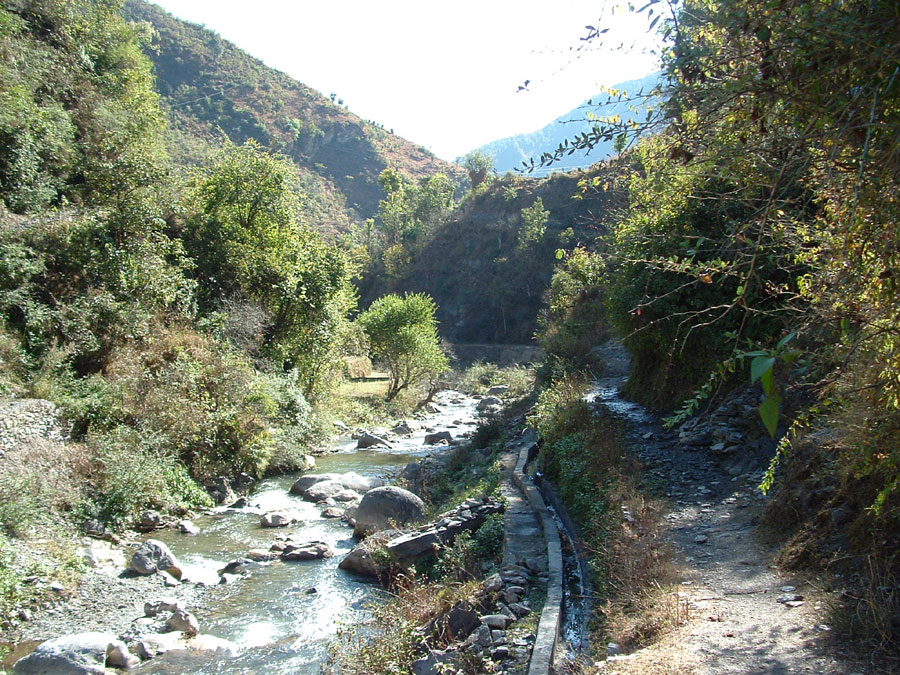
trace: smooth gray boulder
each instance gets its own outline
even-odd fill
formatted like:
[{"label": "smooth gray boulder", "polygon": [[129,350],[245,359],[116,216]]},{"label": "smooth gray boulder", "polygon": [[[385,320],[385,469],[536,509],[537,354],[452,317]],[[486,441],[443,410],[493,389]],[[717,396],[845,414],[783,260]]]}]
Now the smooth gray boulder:
[{"label": "smooth gray boulder", "polygon": [[295,521],[288,515],[282,512],[270,512],[262,515],[260,522],[260,526],[264,528],[275,528],[286,527]]},{"label": "smooth gray boulder", "polygon": [[394,486],[386,486],[372,489],[364,495],[356,511],[355,517],[354,537],[364,537],[374,532],[388,528],[392,524],[401,526],[422,519],[425,512],[425,505],[419,497],[410,491]]},{"label": "smooth gray boulder", "polygon": [[357,440],[357,447],[360,449],[364,449],[374,447],[391,447],[391,444],[383,438],[370,433],[363,433]]},{"label": "smooth gray boulder", "polygon": [[290,490],[291,494],[302,496],[308,489],[317,483],[322,481],[339,479],[341,475],[337,473],[323,473],[321,474],[308,474],[301,477],[293,484]]},{"label": "smooth gray boulder", "polygon": [[178,580],[182,578],[182,570],[177,559],[163,542],[153,539],[147,539],[132,556],[130,565],[133,570],[142,575],[149,575],[160,571],[169,573]]},{"label": "smooth gray boulder", "polygon": [[502,406],[502,402],[499,398],[492,396],[486,396],[480,400],[476,405],[476,411],[484,411]]},{"label": "smooth gray boulder", "polygon": [[88,632],[78,634],[68,635],[46,641],[40,645],[30,654],[16,662],[12,672],[23,675],[75,675],[90,674],[105,675],[107,666],[129,667],[137,663],[137,659],[129,653],[127,647],[113,633]]},{"label": "smooth gray boulder", "polygon": [[445,441],[449,444],[453,439],[451,433],[448,431],[439,431],[441,432],[431,433],[426,435],[424,441],[424,445],[433,445]]},{"label": "smooth gray boulder", "polygon": [[366,493],[373,488],[382,486],[385,482],[379,478],[365,477],[353,471],[341,474],[340,480],[341,484],[346,488],[354,491],[362,495]]},{"label": "smooth gray boulder", "polygon": [[500,384],[499,385],[495,385],[489,388],[487,394],[489,396],[498,396],[509,393],[509,385]]},{"label": "smooth gray boulder", "polygon": [[320,502],[333,497],[346,489],[342,482],[338,479],[327,480],[318,482],[305,491],[302,496],[306,500],[314,502]]},{"label": "smooth gray boulder", "polygon": [[313,560],[333,557],[334,552],[330,545],[326,542],[318,541],[313,541],[299,545],[293,544],[288,545],[281,554],[281,559],[287,561],[296,561]]},{"label": "smooth gray boulder", "polygon": [[192,614],[181,608],[177,608],[167,620],[165,624],[165,632],[181,632],[190,635],[197,635],[199,632],[199,624],[196,618]]},{"label": "smooth gray boulder", "polygon": [[380,578],[389,571],[392,561],[385,548],[386,544],[393,538],[401,534],[400,530],[384,530],[373,534],[353,548],[339,563],[339,568],[365,577]]}]

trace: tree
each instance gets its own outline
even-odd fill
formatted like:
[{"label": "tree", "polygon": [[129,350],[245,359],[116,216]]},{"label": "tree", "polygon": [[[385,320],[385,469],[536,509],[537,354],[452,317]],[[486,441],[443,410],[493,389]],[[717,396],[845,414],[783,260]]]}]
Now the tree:
[{"label": "tree", "polygon": [[473,190],[485,181],[488,175],[494,168],[494,161],[492,157],[481,151],[477,150],[467,154],[463,161],[463,165],[468,173]]},{"label": "tree", "polygon": [[189,252],[195,256],[205,310],[214,310],[223,300],[238,296],[261,303],[269,315],[269,323],[264,336],[265,345],[289,367],[297,367],[307,397],[316,395],[324,384],[328,372],[337,365],[342,333],[346,326],[346,314],[353,305],[349,262],[342,251],[300,222],[301,197],[297,188],[296,168],[287,159],[264,152],[253,140],[239,146],[226,142],[210,166],[196,173],[191,207],[196,211],[186,236]]},{"label": "tree", "polygon": [[358,319],[368,337],[372,356],[382,361],[388,368],[390,375],[389,389],[386,398],[391,400],[404,390],[427,377],[436,375],[449,369],[448,362],[440,347],[435,317],[436,305],[429,295],[421,294],[408,294],[402,297],[392,293],[376,300]]}]

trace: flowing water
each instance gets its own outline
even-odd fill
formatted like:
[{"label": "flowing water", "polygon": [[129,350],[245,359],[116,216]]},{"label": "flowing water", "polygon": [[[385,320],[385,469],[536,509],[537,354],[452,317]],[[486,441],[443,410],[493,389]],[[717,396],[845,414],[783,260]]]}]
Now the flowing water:
[{"label": "flowing water", "polygon": [[[289,534],[297,541],[326,541],[334,548],[335,556],[324,560],[264,563],[234,584],[232,592],[198,615],[202,632],[235,642],[242,651],[236,658],[226,659],[211,654],[171,652],[144,663],[136,673],[262,673],[306,674],[319,673],[328,656],[328,649],[341,625],[365,623],[370,617],[365,605],[380,592],[375,585],[337,568],[341,559],[355,545],[350,528],[339,519],[322,519],[319,507],[288,493],[296,474],[262,480],[249,497],[251,508],[237,509],[220,508],[193,521],[202,529],[199,535],[188,536],[172,530],[154,533],[154,537],[164,541],[183,564],[185,579],[215,584],[220,580],[217,571],[253,548],[268,548],[277,536]],[[397,439],[390,450],[356,450],[356,442],[345,438],[335,440],[331,453],[317,458],[315,472],[355,472],[365,476],[381,477],[417,458],[442,449],[424,445],[425,428],[408,438]],[[438,431],[448,429],[455,438],[474,429],[477,400],[455,392],[442,392],[435,398],[440,411],[422,420],[423,425]],[[260,515],[274,510],[291,512],[300,524],[275,530],[260,528]]]}]

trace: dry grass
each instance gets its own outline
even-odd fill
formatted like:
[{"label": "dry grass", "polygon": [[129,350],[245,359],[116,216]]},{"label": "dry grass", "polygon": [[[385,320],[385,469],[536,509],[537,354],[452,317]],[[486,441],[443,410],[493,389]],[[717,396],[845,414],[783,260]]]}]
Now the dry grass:
[{"label": "dry grass", "polygon": [[628,477],[623,477],[609,496],[611,503],[621,510],[622,518],[617,527],[609,534],[605,550],[599,553],[604,562],[607,583],[610,593],[602,608],[607,638],[621,644],[628,653],[652,643],[667,631],[684,624],[688,618],[686,603],[679,596],[678,571],[671,558],[669,548],[662,536],[662,503],[641,493]]},{"label": "dry grass", "polygon": [[371,675],[375,673],[408,673],[424,637],[427,648],[441,648],[447,642],[438,635],[429,640],[419,628],[460,600],[476,601],[477,582],[457,583],[423,583],[413,575],[402,574],[395,577],[387,598],[373,606],[373,622],[367,626],[353,626],[339,631],[337,641],[332,647],[327,671],[347,675]]}]

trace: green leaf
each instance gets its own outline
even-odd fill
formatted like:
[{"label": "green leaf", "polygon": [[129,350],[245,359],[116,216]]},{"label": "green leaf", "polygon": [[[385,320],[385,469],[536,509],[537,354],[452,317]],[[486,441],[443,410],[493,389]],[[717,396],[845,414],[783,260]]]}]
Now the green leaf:
[{"label": "green leaf", "polygon": [[779,350],[797,336],[797,332],[795,331],[790,333],[779,341],[776,346],[776,349]]},{"label": "green leaf", "polygon": [[779,409],[777,401],[775,397],[767,397],[759,407],[759,414],[770,436],[774,438],[776,432],[779,413]]},{"label": "green leaf", "polygon": [[754,382],[762,376],[766,371],[770,371],[773,367],[776,361],[775,357],[767,356],[758,356],[751,361],[751,383]]},{"label": "green leaf", "polygon": [[764,371],[761,376],[761,383],[767,398],[775,395],[774,368],[770,368]]}]

